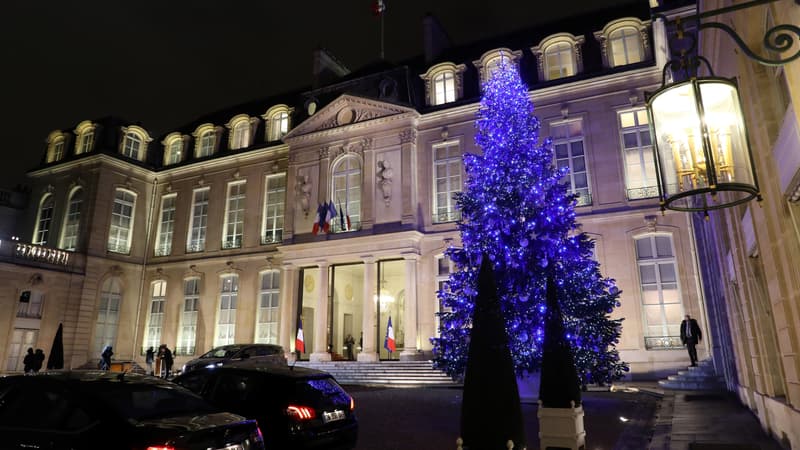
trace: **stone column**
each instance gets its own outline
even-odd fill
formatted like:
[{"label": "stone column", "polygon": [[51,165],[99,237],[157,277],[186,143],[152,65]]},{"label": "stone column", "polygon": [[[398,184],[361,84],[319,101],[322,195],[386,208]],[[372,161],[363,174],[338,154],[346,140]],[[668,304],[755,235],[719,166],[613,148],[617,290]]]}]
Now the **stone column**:
[{"label": "stone column", "polygon": [[296,331],[297,293],[294,291],[297,287],[296,276],[297,278],[297,269],[292,263],[287,263],[282,266],[280,278],[280,316],[278,342],[283,348],[286,355],[294,357],[294,339]]},{"label": "stone column", "polygon": [[375,348],[376,332],[376,302],[374,301],[377,269],[374,257],[370,255],[362,258],[364,263],[363,306],[362,320],[363,338],[363,347],[357,358],[358,362],[374,362],[378,361],[377,349]]},{"label": "stone column", "polygon": [[310,356],[310,362],[325,362],[331,360],[331,355],[328,351],[327,343],[328,333],[328,296],[329,288],[328,263],[324,261],[317,264],[320,270],[320,278],[317,304],[315,308],[314,317],[314,345],[313,352]]},{"label": "stone column", "polygon": [[415,128],[410,128],[403,131],[398,135],[401,143],[401,169],[402,215],[401,221],[404,225],[417,223],[417,211],[418,203],[417,199],[418,179],[418,175],[416,143],[417,133]]},{"label": "stone column", "polygon": [[419,258],[418,254],[411,253],[403,254],[405,261],[405,278],[404,321],[404,347],[400,354],[400,360],[414,360],[417,356],[417,291],[417,266]]}]

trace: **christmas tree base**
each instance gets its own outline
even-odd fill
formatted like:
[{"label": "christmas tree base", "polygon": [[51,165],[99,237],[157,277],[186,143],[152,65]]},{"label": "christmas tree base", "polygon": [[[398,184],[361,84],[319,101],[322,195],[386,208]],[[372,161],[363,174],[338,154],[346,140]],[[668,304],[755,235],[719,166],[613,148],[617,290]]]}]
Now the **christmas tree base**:
[{"label": "christmas tree base", "polygon": [[538,409],[539,427],[540,449],[545,450],[567,449],[574,450],[584,450],[586,433],[584,427],[584,412],[582,406],[574,408],[551,408],[543,407],[540,400]]}]

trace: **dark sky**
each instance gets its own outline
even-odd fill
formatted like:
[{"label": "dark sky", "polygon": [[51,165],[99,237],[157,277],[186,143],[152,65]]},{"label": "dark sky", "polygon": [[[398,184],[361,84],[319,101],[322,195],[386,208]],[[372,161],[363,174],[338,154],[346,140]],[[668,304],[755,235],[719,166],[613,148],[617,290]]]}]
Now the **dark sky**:
[{"label": "dark sky", "polygon": [[[72,128],[82,120],[112,115],[141,122],[154,138],[207,112],[310,84],[312,50],[319,45],[329,49],[352,70],[378,59],[380,22],[372,13],[373,0],[313,0],[309,1],[241,0],[139,0],[135,1],[99,0],[48,1],[10,0],[2,5],[0,33],[0,101],[3,163],[0,172],[0,187],[8,188],[25,181],[24,172],[38,164],[45,149],[45,139],[51,130]],[[439,19],[456,45],[621,2],[617,0],[584,0],[556,1],[546,2],[498,0],[386,0],[385,30],[386,60],[395,61],[422,53],[421,18],[429,11]]]}]

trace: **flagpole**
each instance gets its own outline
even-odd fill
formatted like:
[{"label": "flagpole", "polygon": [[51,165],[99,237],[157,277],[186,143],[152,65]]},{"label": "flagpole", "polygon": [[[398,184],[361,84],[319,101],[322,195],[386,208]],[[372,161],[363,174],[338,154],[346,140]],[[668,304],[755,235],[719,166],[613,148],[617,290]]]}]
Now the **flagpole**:
[{"label": "flagpole", "polygon": [[384,61],[384,16],[383,12],[381,12],[380,17],[380,59]]}]

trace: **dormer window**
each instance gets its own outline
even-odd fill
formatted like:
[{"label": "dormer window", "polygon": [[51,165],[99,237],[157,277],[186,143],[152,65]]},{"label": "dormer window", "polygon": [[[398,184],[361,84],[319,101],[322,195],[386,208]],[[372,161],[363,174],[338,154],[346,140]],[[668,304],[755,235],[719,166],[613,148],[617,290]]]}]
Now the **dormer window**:
[{"label": "dormer window", "polygon": [[486,82],[493,73],[500,67],[502,63],[508,64],[517,69],[522,53],[520,50],[515,51],[505,48],[501,48],[485,52],[479,60],[473,61],[473,63],[479,71],[482,84]]},{"label": "dormer window", "polygon": [[48,148],[46,158],[46,162],[49,163],[55,162],[60,160],[64,157],[65,141],[65,136],[59,131],[53,131],[48,138]]},{"label": "dormer window", "polygon": [[549,37],[545,39],[537,46],[531,49],[537,59],[538,64],[539,80],[546,81],[572,76],[582,71],[582,62],[580,50],[580,46],[584,41],[583,36],[577,37],[567,33],[561,33]]},{"label": "dormer window", "polygon": [[230,150],[234,150],[246,148],[252,145],[252,132],[257,122],[258,118],[251,118],[246,115],[238,115],[232,119],[226,126],[231,130],[229,143],[228,144]]},{"label": "dormer window", "polygon": [[428,105],[440,105],[456,101],[463,96],[462,83],[462,74],[465,69],[464,65],[457,65],[450,63],[443,63],[430,68],[425,74],[419,76],[425,81],[426,87],[426,98]]},{"label": "dormer window", "polygon": [[143,161],[145,158],[147,146],[151,139],[145,130],[136,126],[122,127],[124,135],[121,146],[120,151],[122,155],[136,160]]},{"label": "dormer window", "polygon": [[290,128],[290,113],[293,111],[285,105],[278,105],[271,108],[267,112],[263,117],[267,126],[266,140],[269,142],[281,140],[288,132]]},{"label": "dormer window", "polygon": [[75,132],[77,136],[75,147],[75,154],[90,153],[93,149],[95,134],[95,125],[89,121],[84,121],[76,127]]},{"label": "dormer window", "polygon": [[640,62],[645,60],[649,44],[647,34],[647,28],[649,21],[642,21],[636,18],[626,18],[611,22],[605,26],[603,30],[594,34],[601,44],[604,66],[609,67],[617,67]]},{"label": "dormer window", "polygon": [[172,133],[166,137],[162,143],[165,149],[164,158],[164,165],[167,166],[177,164],[183,160],[184,146],[184,137],[178,133]]},{"label": "dormer window", "polygon": [[210,156],[216,152],[219,132],[218,128],[210,124],[204,124],[197,128],[194,134],[195,140],[195,157],[200,158]]}]

